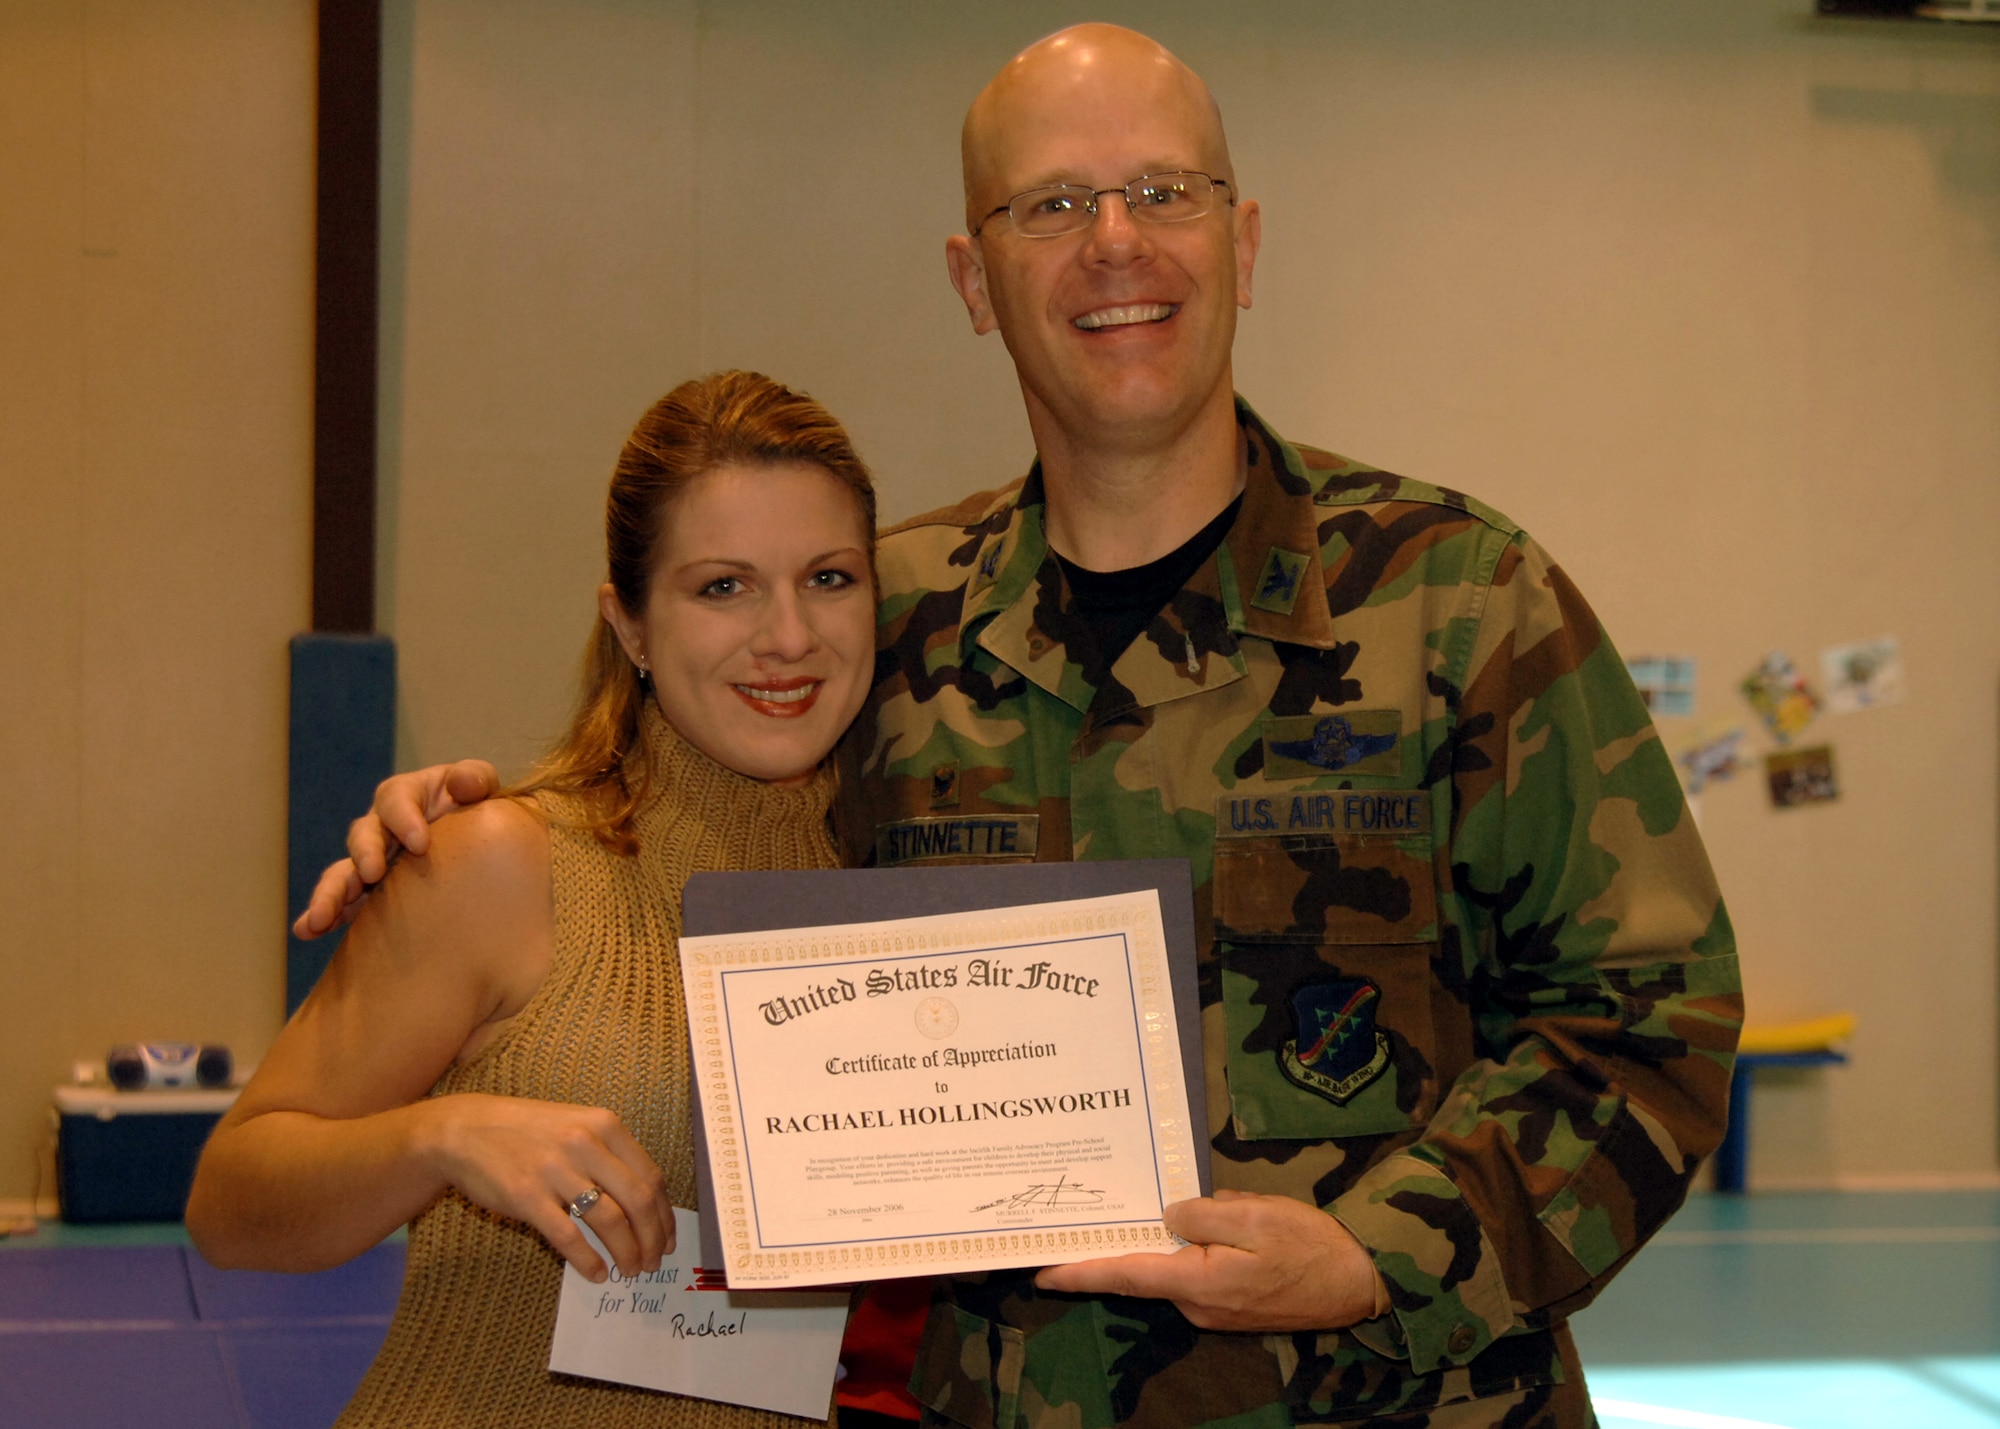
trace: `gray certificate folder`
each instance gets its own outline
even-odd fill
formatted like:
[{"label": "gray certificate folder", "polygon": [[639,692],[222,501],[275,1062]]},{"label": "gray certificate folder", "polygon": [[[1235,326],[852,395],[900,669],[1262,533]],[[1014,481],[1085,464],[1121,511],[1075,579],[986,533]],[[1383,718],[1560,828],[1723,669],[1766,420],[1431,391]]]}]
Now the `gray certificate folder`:
[{"label": "gray certificate folder", "polygon": [[[1108,896],[1151,889],[1158,894],[1191,1123],[1205,1147],[1207,1119],[1190,865],[1183,859],[1157,859],[844,870],[715,872],[694,874],[685,885],[682,928],[686,935],[713,935],[880,921]],[[691,1088],[701,1235],[709,1257],[719,1266],[721,1242],[699,1094]],[[1199,1183],[1204,1196],[1213,1192],[1209,1159],[1198,1157]]]}]

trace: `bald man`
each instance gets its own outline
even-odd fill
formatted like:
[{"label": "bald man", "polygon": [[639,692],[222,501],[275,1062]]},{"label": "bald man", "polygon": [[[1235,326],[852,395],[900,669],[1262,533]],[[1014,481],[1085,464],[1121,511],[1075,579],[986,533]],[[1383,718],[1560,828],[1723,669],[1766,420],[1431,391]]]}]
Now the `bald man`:
[{"label": "bald man", "polygon": [[[1731,928],[1671,767],[1619,659],[1575,587],[1519,527],[1473,499],[1280,439],[1233,390],[1235,312],[1250,305],[1262,220],[1238,186],[1215,101],[1194,73],[1149,38],[1091,24],[1057,33],[1014,58],[972,104],[963,132],[967,233],[946,240],[948,271],[978,334],[998,332],[1013,357],[1038,455],[1025,479],[884,533],[878,683],[843,748],[843,832],[853,863],[922,862],[961,819],[1008,833],[971,842],[993,859],[1185,857],[1194,869],[1215,1195],[1167,1210],[1186,1250],[940,1281],[912,1383],[929,1421],[978,1428],[1321,1424],[1580,1426],[1594,1423],[1566,1321],[1679,1204],[1700,1158],[1719,1140],[1741,1005]],[[385,787],[376,808],[413,845],[424,842],[420,807],[451,804],[440,769]],[[365,872],[380,867],[379,826],[363,824],[355,846]],[[344,876],[330,874],[306,926],[328,922]],[[461,798],[491,787],[490,769],[457,769]]]}]

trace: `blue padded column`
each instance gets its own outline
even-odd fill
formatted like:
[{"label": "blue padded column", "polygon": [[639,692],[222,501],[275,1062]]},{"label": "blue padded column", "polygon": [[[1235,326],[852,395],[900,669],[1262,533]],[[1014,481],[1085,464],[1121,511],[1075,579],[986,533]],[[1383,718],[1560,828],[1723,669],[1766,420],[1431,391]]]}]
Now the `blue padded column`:
[{"label": "blue padded column", "polygon": [[1713,1155],[1714,1190],[1721,1193],[1742,1194],[1747,1188],[1750,1100],[1753,1085],[1751,1064],[1739,1056],[1732,1069],[1726,1128],[1724,1138]]},{"label": "blue padded column", "polygon": [[[395,655],[393,642],[387,636],[313,633],[291,639],[290,732],[288,831],[288,919],[301,911],[323,867],[343,856],[347,823],[368,807],[375,785],[392,772],[394,741]],[[339,942],[337,933],[307,944],[287,933],[287,1015],[296,1010],[327,964]]]}]

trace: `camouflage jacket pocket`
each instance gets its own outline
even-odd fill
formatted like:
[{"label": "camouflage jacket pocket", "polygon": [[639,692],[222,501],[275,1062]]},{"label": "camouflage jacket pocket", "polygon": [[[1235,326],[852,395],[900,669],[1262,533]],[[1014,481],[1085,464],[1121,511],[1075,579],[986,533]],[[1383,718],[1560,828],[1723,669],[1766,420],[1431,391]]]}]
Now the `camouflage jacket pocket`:
[{"label": "camouflage jacket pocket", "polygon": [[[923,1405],[968,1429],[1174,1429],[1229,1423],[1246,1429],[1261,1412],[1264,1425],[1282,1425],[1284,1384],[1267,1336],[1199,1332],[1167,1301],[1037,1295],[1023,1276],[1012,1293],[991,1294],[1003,1282],[996,1278],[977,1286],[947,1280],[930,1313],[912,1381],[912,1391]],[[948,1298],[962,1291],[983,1297],[979,1308],[1020,1320],[1025,1329],[983,1317]]]},{"label": "camouflage jacket pocket", "polygon": [[933,1302],[912,1372],[911,1391],[921,1405],[969,1429],[1013,1429],[1017,1422],[1021,1375],[1025,1352],[1025,1338],[1020,1330],[994,1323],[948,1303]]},{"label": "camouflage jacket pocket", "polygon": [[[1019,1312],[1036,1328],[1028,1330],[980,1316],[948,1298],[961,1285],[947,1282],[931,1309],[912,1376],[911,1391],[922,1405],[968,1429],[1104,1429],[1133,1420],[1132,1405],[1119,1403],[1109,1359],[1118,1347],[1107,1345],[1107,1329],[1113,1325],[1102,1300],[1036,1296],[1025,1276],[1014,1293],[982,1307],[998,1313]],[[1166,1302],[1143,1302],[1150,1311],[1169,1316],[1191,1335],[1185,1321]],[[1148,1377],[1140,1373],[1130,1387],[1135,1394],[1144,1388]],[[995,1278],[979,1288],[988,1293],[1006,1281]],[[1268,1391],[1275,1396],[1277,1385],[1272,1376]]]},{"label": "camouflage jacket pocket", "polygon": [[[1411,1374],[1407,1362],[1379,1357],[1345,1332],[1270,1336],[1287,1375],[1284,1397],[1292,1422],[1298,1426],[1363,1424],[1392,1415],[1397,1426],[1422,1424],[1427,1429],[1490,1429],[1497,1425],[1520,1423],[1559,1429],[1590,1422],[1580,1374],[1571,1377],[1561,1359],[1568,1341],[1567,1332],[1539,1331],[1501,1337],[1470,1362],[1431,1374]],[[1556,1388],[1573,1378],[1575,1391],[1566,1394]]]},{"label": "camouflage jacket pocket", "polygon": [[1429,833],[1386,837],[1346,834],[1218,838],[1214,866],[1214,913],[1223,991],[1229,1094],[1237,1135],[1247,1140],[1318,1140],[1393,1133],[1422,1126],[1436,1109],[1439,1092],[1431,960],[1438,933]]}]

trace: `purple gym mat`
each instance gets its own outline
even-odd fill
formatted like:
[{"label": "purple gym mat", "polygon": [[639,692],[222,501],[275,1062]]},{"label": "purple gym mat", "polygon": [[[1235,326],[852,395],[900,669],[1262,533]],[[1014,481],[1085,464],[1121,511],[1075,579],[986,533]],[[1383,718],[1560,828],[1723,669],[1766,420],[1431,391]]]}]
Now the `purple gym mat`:
[{"label": "purple gym mat", "polygon": [[405,1246],[398,1241],[379,1245],[343,1265],[313,1275],[215,1270],[192,1248],[187,1252],[186,1265],[198,1318],[204,1321],[257,1321],[337,1318],[353,1316],[391,1316],[397,1302],[404,1268]]},{"label": "purple gym mat", "polygon": [[336,1269],[308,1276],[218,1271],[183,1246],[20,1248],[0,1253],[0,1421],[9,1429],[180,1429],[323,1429],[337,1417],[382,1343],[399,1291],[405,1253],[401,1243],[385,1244]]},{"label": "purple gym mat", "polygon": [[5,1423],[12,1429],[171,1429],[209,1429],[247,1424],[241,1402],[225,1370],[216,1333],[191,1325],[151,1331],[41,1332],[0,1326],[0,1384],[5,1384]]},{"label": "purple gym mat", "polygon": [[181,1246],[157,1245],[126,1247],[54,1247],[11,1249],[0,1255],[0,1322],[99,1321],[193,1321],[197,1317]]},{"label": "purple gym mat", "polygon": [[385,1338],[385,1323],[371,1326],[331,1325],[225,1330],[220,1336],[222,1353],[245,1408],[249,1429],[327,1429],[352,1395]]}]

